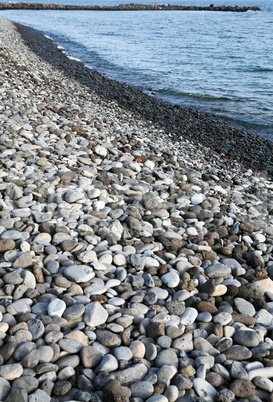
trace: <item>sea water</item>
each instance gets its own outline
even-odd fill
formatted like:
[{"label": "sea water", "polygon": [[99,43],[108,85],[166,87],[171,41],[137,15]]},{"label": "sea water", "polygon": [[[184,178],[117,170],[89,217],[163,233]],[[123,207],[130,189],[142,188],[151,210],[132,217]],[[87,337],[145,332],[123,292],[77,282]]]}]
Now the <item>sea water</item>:
[{"label": "sea water", "polygon": [[[81,60],[89,66],[113,78],[136,86],[176,104],[220,116],[225,119],[273,141],[273,2],[269,0],[215,0],[213,5],[259,6],[262,12],[162,11],[70,11],[48,10],[0,10],[0,16],[38,29],[58,43],[70,55]],[[101,5],[116,5],[127,2],[123,0],[92,0],[88,1],[54,0],[49,3]],[[212,2],[201,0],[167,0],[157,4],[169,4],[209,6]],[[133,3],[151,4],[151,1],[137,0]],[[41,0],[30,2],[46,2]]]}]

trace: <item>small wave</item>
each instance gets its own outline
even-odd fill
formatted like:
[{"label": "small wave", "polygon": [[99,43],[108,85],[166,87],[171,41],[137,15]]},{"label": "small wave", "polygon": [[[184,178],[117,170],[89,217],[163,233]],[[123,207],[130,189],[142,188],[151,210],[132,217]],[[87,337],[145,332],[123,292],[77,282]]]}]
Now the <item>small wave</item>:
[{"label": "small wave", "polygon": [[241,100],[233,97],[225,96],[220,96],[205,94],[198,93],[184,92],[177,91],[170,89],[160,89],[156,91],[161,95],[168,96],[173,96],[179,98],[188,98],[201,100],[201,99],[207,102],[219,102],[223,101],[224,102],[229,102],[231,101],[236,102]]},{"label": "small wave", "polygon": [[67,58],[71,59],[69,60],[74,60],[80,62],[82,62],[81,59],[74,57],[68,54],[67,53]]},{"label": "small wave", "polygon": [[44,35],[46,38],[52,41],[54,41],[54,39],[48,35]]}]

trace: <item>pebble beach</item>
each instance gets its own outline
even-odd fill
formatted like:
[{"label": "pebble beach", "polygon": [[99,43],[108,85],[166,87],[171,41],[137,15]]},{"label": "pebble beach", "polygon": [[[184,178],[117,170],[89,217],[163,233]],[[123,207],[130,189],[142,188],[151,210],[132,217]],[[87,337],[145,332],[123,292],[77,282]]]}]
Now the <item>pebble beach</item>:
[{"label": "pebble beach", "polygon": [[74,401],[110,402],[273,401],[273,219],[272,144],[213,117],[165,103],[135,88],[113,81],[69,58],[48,39],[37,31],[0,19],[0,333],[0,402],[37,401],[41,402]]}]

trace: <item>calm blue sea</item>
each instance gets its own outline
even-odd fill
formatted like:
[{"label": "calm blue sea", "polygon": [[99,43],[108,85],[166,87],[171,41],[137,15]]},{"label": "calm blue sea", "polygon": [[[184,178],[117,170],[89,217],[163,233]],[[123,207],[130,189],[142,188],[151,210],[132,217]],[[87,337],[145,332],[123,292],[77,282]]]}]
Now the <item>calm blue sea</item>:
[{"label": "calm blue sea", "polygon": [[[136,11],[132,12],[96,11],[50,11],[14,10],[0,11],[0,16],[38,29],[50,37],[66,50],[68,54],[115,79],[132,84],[165,99],[178,104],[218,115],[248,129],[273,140],[273,0],[267,0],[173,0],[162,0],[157,4],[176,4],[209,6],[212,2],[216,5],[258,5],[263,11],[246,13],[191,11]],[[104,5],[116,5],[127,2],[123,0],[84,0],[80,1],[66,0],[54,0],[49,3]],[[135,3],[151,4],[151,1],[134,0]]]}]

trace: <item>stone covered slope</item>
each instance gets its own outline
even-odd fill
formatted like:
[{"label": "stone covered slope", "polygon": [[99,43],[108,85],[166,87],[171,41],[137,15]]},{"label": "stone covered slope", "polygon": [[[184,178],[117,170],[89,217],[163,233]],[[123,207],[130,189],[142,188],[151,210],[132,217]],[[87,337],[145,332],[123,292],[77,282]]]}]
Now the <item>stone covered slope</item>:
[{"label": "stone covered slope", "polygon": [[115,102],[107,102],[40,59],[25,46],[11,22],[0,20],[0,119],[0,207],[0,400],[9,401],[150,401],[193,401],[203,397],[207,401],[232,401],[241,398],[258,401],[273,399],[272,338],[273,262],[272,182],[262,175],[243,170],[236,162],[224,167],[221,157],[181,139],[176,141],[163,130],[118,106]]}]

